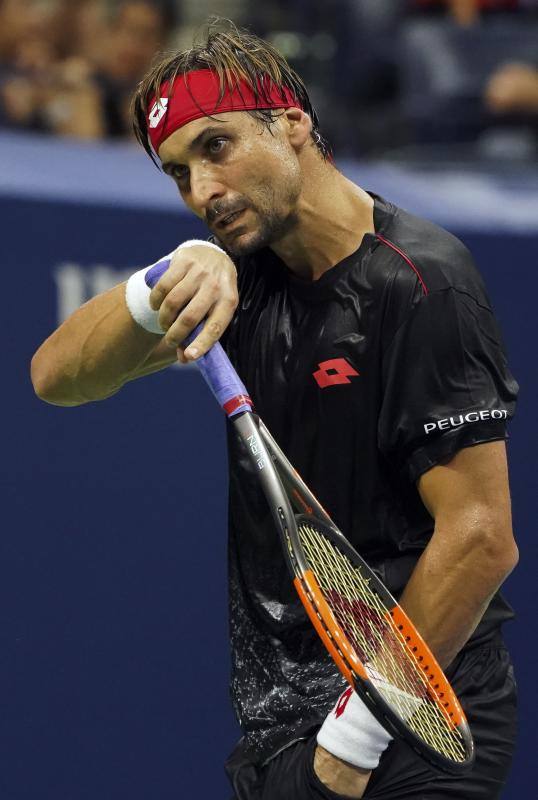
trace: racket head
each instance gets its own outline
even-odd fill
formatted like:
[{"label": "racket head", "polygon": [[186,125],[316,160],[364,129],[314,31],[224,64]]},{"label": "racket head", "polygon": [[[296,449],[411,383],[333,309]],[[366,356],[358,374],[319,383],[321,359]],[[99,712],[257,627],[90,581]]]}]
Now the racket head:
[{"label": "racket head", "polygon": [[295,577],[294,583],[309,617],[337,666],[381,724],[405,741],[433,766],[451,774],[463,774],[472,767],[475,755],[473,739],[464,713],[448,681],[430,650],[412,623],[384,585],[335,526],[314,519],[309,515],[297,515],[297,541],[292,536],[292,546],[300,550],[300,562],[308,568]]}]

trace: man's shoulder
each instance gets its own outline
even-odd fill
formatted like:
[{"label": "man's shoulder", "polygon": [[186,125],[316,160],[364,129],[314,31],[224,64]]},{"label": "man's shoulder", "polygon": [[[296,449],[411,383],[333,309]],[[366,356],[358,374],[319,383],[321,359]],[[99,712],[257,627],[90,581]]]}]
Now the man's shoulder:
[{"label": "man's shoulder", "polygon": [[393,289],[407,295],[413,290],[414,295],[423,295],[450,288],[458,289],[480,298],[484,297],[484,286],[471,254],[463,242],[454,235],[431,221],[416,216],[395,206],[388,222],[376,235],[378,243],[375,253],[378,260],[383,260],[391,268],[383,270],[390,278]]}]

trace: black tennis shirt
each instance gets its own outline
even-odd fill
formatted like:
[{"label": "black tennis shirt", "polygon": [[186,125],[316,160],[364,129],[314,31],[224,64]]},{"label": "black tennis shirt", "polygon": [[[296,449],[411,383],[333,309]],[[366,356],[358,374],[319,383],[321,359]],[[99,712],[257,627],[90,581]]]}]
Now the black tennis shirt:
[{"label": "black tennis shirt", "polygon": [[[465,246],[451,234],[374,196],[375,234],[367,234],[357,250],[313,282],[298,280],[268,248],[237,261],[240,305],[223,342],[260,415],[292,463],[348,539],[398,597],[432,533],[434,523],[420,499],[415,483],[421,474],[464,447],[506,438],[506,422],[514,413],[517,385],[508,370],[499,332],[482,281]],[[340,692],[343,681],[308,620],[290,581],[275,526],[244,451],[230,434],[230,495],[229,518],[230,619],[232,654],[232,699],[251,759],[262,763],[292,741],[319,727]],[[498,594],[472,639],[484,638],[513,612]]]}]

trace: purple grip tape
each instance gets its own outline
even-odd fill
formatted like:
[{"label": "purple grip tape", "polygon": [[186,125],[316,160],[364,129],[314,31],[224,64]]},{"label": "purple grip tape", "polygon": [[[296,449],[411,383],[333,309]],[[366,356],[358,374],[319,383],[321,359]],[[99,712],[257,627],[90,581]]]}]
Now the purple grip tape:
[{"label": "purple grip tape", "polygon": [[158,281],[169,267],[172,258],[167,256],[154,264],[146,273],[145,278],[146,285],[151,289],[155,286]]},{"label": "purple grip tape", "polygon": [[[196,364],[213,393],[219,403],[230,418],[240,413],[252,410],[252,405],[246,389],[233,367],[221,345],[217,341],[207,353],[196,360]],[[145,281],[148,287],[153,288],[170,265],[171,258],[166,257],[151,267],[145,275]],[[189,334],[183,345],[187,345],[193,341],[204,325],[200,324]]]},{"label": "purple grip tape", "polygon": [[[248,392],[236,372],[219,342],[216,342],[206,354],[202,356],[195,362],[219,403],[230,418],[246,411],[252,411],[252,404],[249,400]],[[200,324],[190,336],[196,335],[202,326]]]}]

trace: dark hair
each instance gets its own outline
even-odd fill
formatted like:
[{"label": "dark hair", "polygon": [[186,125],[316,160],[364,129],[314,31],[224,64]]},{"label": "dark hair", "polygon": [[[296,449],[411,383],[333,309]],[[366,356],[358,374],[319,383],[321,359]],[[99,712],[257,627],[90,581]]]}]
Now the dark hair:
[{"label": "dark hair", "polygon": [[[318,117],[311,103],[304,83],[283,57],[273,46],[246,30],[238,28],[230,22],[221,20],[214,20],[209,25],[204,41],[188,50],[165,56],[155,63],[137,88],[132,103],[133,124],[135,136],[156,164],[148,133],[147,118],[150,102],[160,95],[160,88],[165,81],[174,81],[176,77],[198,69],[213,69],[219,77],[222,98],[226,89],[233,90],[239,81],[247,81],[261,107],[248,112],[265,123],[269,128],[275,119],[274,109],[264,107],[264,102],[269,102],[263,91],[264,78],[269,77],[274,86],[282,90],[289,89],[312,120],[312,138],[324,159],[332,159],[331,147],[320,133]],[[214,29],[217,24],[220,30]]]}]

